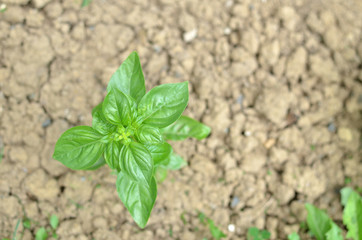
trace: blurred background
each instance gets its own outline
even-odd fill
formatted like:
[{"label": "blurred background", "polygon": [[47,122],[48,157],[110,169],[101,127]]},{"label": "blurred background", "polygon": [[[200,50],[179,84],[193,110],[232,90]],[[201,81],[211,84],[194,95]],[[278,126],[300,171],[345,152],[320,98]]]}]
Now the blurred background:
[{"label": "blurred background", "polygon": [[[338,223],[343,222],[338,189],[344,186],[361,187],[362,180],[361,149],[362,72],[361,68],[362,52],[362,0],[289,0],[133,0],[94,0],[88,3],[75,0],[0,0],[0,238],[11,238],[18,222],[17,239],[34,239],[38,229],[43,227],[49,230],[49,239],[83,240],[88,239],[212,239],[207,227],[200,222],[199,212],[203,212],[228,236],[224,239],[244,239],[248,228],[252,226],[269,230],[272,239],[286,239],[288,234],[299,231],[303,240],[310,238],[302,223],[306,219],[305,203],[310,202],[323,209]],[[126,57],[134,50],[139,52],[148,90],[158,84],[190,81],[190,101],[185,113],[212,127],[212,136],[200,142],[192,140],[173,144],[175,151],[188,161],[189,165],[178,171],[170,172],[166,180],[159,185],[157,200],[146,229],[139,230],[117,196],[114,176],[108,168],[104,167],[96,171],[72,171],[51,158],[56,141],[62,132],[75,125],[91,125],[91,109],[101,101],[106,93],[106,86],[112,74]],[[49,224],[50,215],[56,215],[60,222],[54,231]]]}]

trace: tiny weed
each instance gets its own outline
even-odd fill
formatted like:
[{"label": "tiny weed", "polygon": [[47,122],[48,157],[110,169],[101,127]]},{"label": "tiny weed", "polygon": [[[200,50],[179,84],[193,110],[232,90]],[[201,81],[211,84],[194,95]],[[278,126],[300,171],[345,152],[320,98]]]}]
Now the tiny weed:
[{"label": "tiny weed", "polygon": [[[362,239],[362,200],[361,196],[350,188],[346,187],[341,190],[341,203],[344,207],[343,214],[343,222],[346,226],[348,230],[346,238],[350,238],[354,240],[358,240]],[[312,235],[318,240],[343,240],[342,230],[339,227],[327,214],[325,211],[319,209],[313,205],[309,204],[306,204],[306,208],[308,213],[307,220],[308,227]]]},{"label": "tiny weed", "polygon": [[83,0],[81,6],[81,7],[85,7],[89,5],[92,1],[93,0]]},{"label": "tiny weed", "polygon": [[[52,238],[57,239],[58,237],[56,233],[56,230],[59,224],[59,218],[54,214],[52,214],[49,219],[49,222],[50,228],[48,227],[40,227],[36,232],[35,239],[38,240],[47,240],[49,236],[52,236]],[[24,227],[25,227],[24,223],[28,224],[29,221],[29,228],[30,226],[31,220],[29,219],[25,219],[23,222]]]},{"label": "tiny weed", "polygon": [[214,221],[207,217],[206,216],[204,213],[200,212],[199,211],[198,217],[201,223],[208,226],[210,232],[214,239],[218,240],[222,238],[226,237],[225,233],[224,233],[215,225]]},{"label": "tiny weed", "polygon": [[345,185],[347,185],[351,183],[352,181],[353,180],[349,177],[345,177],[344,181]]},{"label": "tiny weed", "polygon": [[247,235],[247,239],[250,240],[266,240],[270,238],[270,232],[266,230],[259,230],[259,229],[255,227],[252,227],[248,229]]},{"label": "tiny weed", "polygon": [[300,236],[296,233],[293,233],[288,235],[288,240],[300,240]]}]

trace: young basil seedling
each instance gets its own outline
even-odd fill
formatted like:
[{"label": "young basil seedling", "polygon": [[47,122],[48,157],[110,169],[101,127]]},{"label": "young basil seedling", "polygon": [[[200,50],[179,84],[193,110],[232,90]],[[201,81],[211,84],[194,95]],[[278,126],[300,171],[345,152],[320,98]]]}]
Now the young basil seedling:
[{"label": "young basil seedling", "polygon": [[116,184],[119,197],[126,207],[139,227],[144,228],[149,218],[157,196],[157,185],[155,179],[156,172],[167,170],[175,170],[185,165],[185,161],[179,156],[174,154],[171,146],[165,140],[182,140],[191,137],[201,140],[209,135],[210,128],[191,118],[181,115],[187,106],[189,96],[188,89],[188,82],[165,84],[155,87],[146,93],[145,82],[138,55],[133,51],[112,76],[107,87],[107,94],[103,102],[92,110],[92,127],[86,126],[78,126],[71,128],[63,133],[56,143],[53,158],[61,162],[66,166],[75,170],[94,170],[106,164],[118,174]]}]

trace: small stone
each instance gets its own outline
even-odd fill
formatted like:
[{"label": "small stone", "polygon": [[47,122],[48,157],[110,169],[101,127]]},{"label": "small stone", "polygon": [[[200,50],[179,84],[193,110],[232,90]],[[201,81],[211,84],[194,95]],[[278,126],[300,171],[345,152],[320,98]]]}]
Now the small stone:
[{"label": "small stone", "polygon": [[341,128],[339,128],[338,133],[339,138],[344,141],[348,142],[352,141],[353,137],[352,132],[349,128],[343,127]]},{"label": "small stone", "polygon": [[224,29],[224,33],[225,35],[229,35],[231,33],[231,29],[227,27],[227,28]]},{"label": "small stone", "polygon": [[243,95],[239,95],[239,96],[236,101],[236,102],[242,106],[244,98],[244,96]]},{"label": "small stone", "polygon": [[51,126],[52,120],[51,119],[47,119],[42,123],[42,127],[45,128],[49,126],[50,124]]},{"label": "small stone", "polygon": [[265,148],[269,149],[273,146],[275,145],[276,141],[276,140],[272,138],[273,139],[268,139],[264,144]]},{"label": "small stone", "polygon": [[235,225],[233,224],[229,224],[228,227],[228,231],[230,232],[234,232],[235,230]]},{"label": "small stone", "polygon": [[334,133],[335,131],[336,133],[336,127],[334,123],[333,122],[328,124],[328,129],[329,131]]},{"label": "small stone", "polygon": [[243,135],[247,137],[251,136],[252,132],[251,134],[251,131],[244,131]]},{"label": "small stone", "polygon": [[193,30],[184,33],[183,36],[184,41],[188,43],[189,42],[190,42],[196,38],[197,34],[197,29],[193,29]]},{"label": "small stone", "polygon": [[237,206],[240,201],[238,197],[234,196],[232,199],[231,203],[230,204],[231,207],[234,208]]}]

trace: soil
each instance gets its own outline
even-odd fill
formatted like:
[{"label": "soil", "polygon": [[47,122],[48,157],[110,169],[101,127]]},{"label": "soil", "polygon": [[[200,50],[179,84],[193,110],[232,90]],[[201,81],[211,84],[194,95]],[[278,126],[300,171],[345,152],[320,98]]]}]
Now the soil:
[{"label": "soil", "polygon": [[[198,211],[204,212],[227,235],[227,239],[245,239],[247,228],[254,226],[271,231],[272,239],[286,239],[288,234],[298,230],[304,240],[310,238],[300,223],[305,220],[304,203],[309,202],[323,209],[340,225],[342,213],[338,189],[346,185],[357,187],[362,181],[361,147],[362,111],[362,43],[361,39],[362,19],[362,1],[354,0],[306,1],[260,0],[186,0],[178,1],[166,0],[134,1],[95,0],[87,7],[81,8],[78,0],[0,0],[7,8],[0,16],[0,146],[4,154],[0,167],[0,238],[10,238],[18,220],[31,219],[30,229],[19,226],[18,235],[22,239],[33,239],[38,228],[42,226],[49,227],[48,218],[55,213],[61,221],[56,232],[59,240],[86,239],[193,239],[212,238],[207,228],[198,221]],[[106,94],[106,87],[111,75],[132,50],[137,50],[141,59],[148,90],[157,84],[190,81],[190,99],[186,114],[199,120],[212,127],[212,136],[202,141],[191,140],[173,143],[176,152],[188,160],[189,165],[179,171],[170,172],[165,182],[159,184],[157,201],[147,227],[141,231],[135,224],[121,203],[115,189],[115,177],[107,167],[94,171],[72,171],[52,159],[54,144],[62,132],[75,125],[91,125],[91,109],[99,103]]]}]

